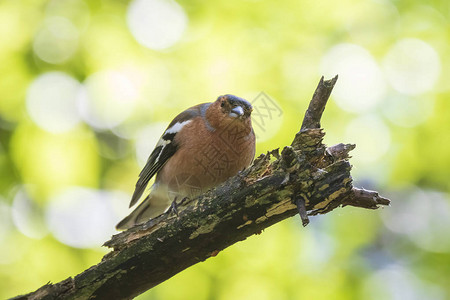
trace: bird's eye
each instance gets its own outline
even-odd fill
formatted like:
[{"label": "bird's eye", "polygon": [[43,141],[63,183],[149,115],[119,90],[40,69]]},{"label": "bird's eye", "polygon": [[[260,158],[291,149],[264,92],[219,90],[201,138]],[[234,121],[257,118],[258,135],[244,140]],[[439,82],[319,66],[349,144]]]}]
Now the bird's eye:
[{"label": "bird's eye", "polygon": [[221,103],[221,107],[224,107],[225,103],[225,101],[222,101]]}]

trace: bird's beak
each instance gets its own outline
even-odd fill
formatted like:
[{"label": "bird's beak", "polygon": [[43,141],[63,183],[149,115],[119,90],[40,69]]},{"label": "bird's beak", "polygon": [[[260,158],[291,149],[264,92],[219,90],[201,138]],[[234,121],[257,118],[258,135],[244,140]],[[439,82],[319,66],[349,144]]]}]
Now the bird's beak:
[{"label": "bird's beak", "polygon": [[237,106],[235,107],[231,110],[230,115],[232,117],[240,117],[244,115],[244,110],[241,106]]}]

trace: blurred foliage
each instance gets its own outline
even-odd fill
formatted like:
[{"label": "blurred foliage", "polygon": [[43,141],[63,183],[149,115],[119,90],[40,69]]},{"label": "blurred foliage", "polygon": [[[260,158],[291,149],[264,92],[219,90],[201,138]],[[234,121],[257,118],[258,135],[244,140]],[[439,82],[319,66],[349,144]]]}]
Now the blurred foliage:
[{"label": "blurred foliage", "polygon": [[283,113],[259,118],[257,153],[288,145],[299,127],[303,114],[321,75],[340,77],[323,119],[327,143],[353,142],[357,144],[352,160],[356,185],[377,190],[392,199],[392,206],[381,211],[365,211],[354,208],[339,209],[329,215],[314,217],[308,228],[302,228],[298,218],[292,218],[224,251],[217,256],[186,270],[139,297],[147,299],[450,299],[450,197],[450,156],[449,152],[450,108],[450,2],[446,0],[422,1],[417,0],[273,1],[217,1],[207,4],[201,1],[143,0],[126,1],[96,0],[1,0],[0,10],[0,298],[10,297],[34,290],[49,281],[56,282],[77,274],[100,260],[107,250],[99,247],[114,231],[114,223],[128,213],[127,205],[139,170],[168,122],[180,111],[195,104],[212,101],[221,94],[232,93],[256,102],[262,90]]}]

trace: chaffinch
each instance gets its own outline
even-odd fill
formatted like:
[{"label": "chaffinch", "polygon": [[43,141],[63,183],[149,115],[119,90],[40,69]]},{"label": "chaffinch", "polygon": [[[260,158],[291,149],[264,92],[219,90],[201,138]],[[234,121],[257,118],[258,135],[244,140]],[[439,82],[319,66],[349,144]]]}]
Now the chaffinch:
[{"label": "chaffinch", "polygon": [[215,102],[196,105],[184,111],[174,118],[161,137],[140,174],[130,204],[131,208],[141,197],[150,179],[156,174],[155,181],[148,196],[141,202],[133,212],[117,224],[116,228],[120,230],[126,229],[154,218],[168,210],[172,203],[188,197],[194,197],[225,181],[250,165],[255,155],[255,136],[251,122],[252,105],[244,99],[231,95],[222,95]]}]

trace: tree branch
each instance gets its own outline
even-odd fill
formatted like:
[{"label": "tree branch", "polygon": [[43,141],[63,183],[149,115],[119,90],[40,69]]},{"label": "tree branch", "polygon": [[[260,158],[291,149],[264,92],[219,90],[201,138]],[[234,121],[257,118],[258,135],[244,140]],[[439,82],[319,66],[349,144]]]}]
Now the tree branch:
[{"label": "tree branch", "polygon": [[305,114],[303,122],[300,130],[316,128],[320,128],[320,123],[321,117],[333,88],[338,78],[337,74],[333,79],[325,81],[323,76],[322,76],[307,110]]},{"label": "tree branch", "polygon": [[353,187],[350,172],[351,167],[348,154],[356,145],[340,144],[327,148],[322,142],[324,133],[320,127],[320,119],[338,76],[325,82],[322,77],[305,115],[301,129],[296,135],[291,145],[285,147],[281,152],[277,149],[259,156],[249,168],[221,185],[195,199],[187,199],[188,204],[178,208],[178,215],[166,214],[114,236],[104,245],[114,249],[104,257],[101,262],[73,278],[69,278],[59,283],[45,285],[36,291],[24,296],[19,296],[14,299],[52,299],[56,298],[81,299],[130,299],[166,280],[190,266],[215,255],[222,250],[289,217],[300,214],[304,227],[309,223],[308,215],[325,214],[340,206],[349,205],[371,209],[375,209],[382,205],[389,205],[389,200],[378,195],[378,193]]}]

